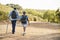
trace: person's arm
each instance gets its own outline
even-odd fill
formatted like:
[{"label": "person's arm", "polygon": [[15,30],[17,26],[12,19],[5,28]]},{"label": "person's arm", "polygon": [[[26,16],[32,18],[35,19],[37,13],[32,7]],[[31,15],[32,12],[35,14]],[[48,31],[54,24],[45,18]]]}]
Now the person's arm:
[{"label": "person's arm", "polygon": [[17,12],[16,16],[17,14],[17,20],[19,20],[19,13],[20,12],[16,11]]},{"label": "person's arm", "polygon": [[30,26],[30,23],[28,17],[27,18],[28,23]]},{"label": "person's arm", "polygon": [[21,16],[19,16],[19,22],[21,22]]},{"label": "person's arm", "polygon": [[28,23],[30,26],[29,20],[28,18]]}]

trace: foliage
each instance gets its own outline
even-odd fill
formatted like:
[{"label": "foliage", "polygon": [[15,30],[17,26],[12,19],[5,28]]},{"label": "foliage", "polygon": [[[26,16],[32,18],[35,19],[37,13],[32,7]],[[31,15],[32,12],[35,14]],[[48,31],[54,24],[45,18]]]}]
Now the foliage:
[{"label": "foliage", "polygon": [[0,22],[1,20],[5,20],[9,17],[7,17],[7,13],[6,13],[2,11],[0,11]]},{"label": "foliage", "polygon": [[17,8],[18,10],[22,10],[22,7],[17,4],[6,4],[6,6],[9,6],[13,8]]},{"label": "foliage", "polygon": [[56,11],[56,18],[58,23],[60,23],[60,12],[58,8]]},{"label": "foliage", "polygon": [[43,19],[47,19],[49,23],[50,22],[54,22],[55,20],[55,12],[53,11],[48,10],[44,13],[43,18]]},{"label": "foliage", "polygon": [[18,10],[21,16],[23,11],[24,10],[25,10],[27,15],[28,16],[30,21],[38,21],[45,22],[49,22],[60,23],[60,12],[58,8],[55,12],[55,10],[43,10],[37,9],[39,10],[35,9],[24,9],[19,5],[15,4],[8,4],[4,5],[0,4],[0,20],[7,20],[8,19],[8,15],[11,10],[13,10],[11,9],[16,7]]}]

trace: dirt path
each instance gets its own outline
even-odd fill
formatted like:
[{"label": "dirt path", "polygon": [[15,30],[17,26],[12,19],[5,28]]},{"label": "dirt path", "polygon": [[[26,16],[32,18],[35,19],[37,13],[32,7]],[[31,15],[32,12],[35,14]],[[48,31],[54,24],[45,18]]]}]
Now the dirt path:
[{"label": "dirt path", "polygon": [[15,34],[11,34],[11,24],[9,24],[8,29],[8,33],[6,35],[6,26],[8,25],[0,25],[0,40],[60,40],[60,29],[59,25],[54,25],[50,24],[46,23],[48,24],[44,23],[46,24],[42,23],[31,23],[30,26],[27,27],[26,34],[27,35],[23,36],[22,37],[23,29],[21,25],[16,25],[19,27],[16,27],[16,30]]}]

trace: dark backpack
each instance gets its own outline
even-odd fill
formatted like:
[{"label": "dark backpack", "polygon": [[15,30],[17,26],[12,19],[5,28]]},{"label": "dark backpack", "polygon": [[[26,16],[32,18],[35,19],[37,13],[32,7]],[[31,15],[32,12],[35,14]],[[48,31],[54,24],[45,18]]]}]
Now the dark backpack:
[{"label": "dark backpack", "polygon": [[27,18],[27,14],[26,16],[22,15],[21,21],[22,23],[26,23]]},{"label": "dark backpack", "polygon": [[18,18],[17,17],[16,13],[17,12],[13,11],[12,12],[11,18],[14,19]]}]

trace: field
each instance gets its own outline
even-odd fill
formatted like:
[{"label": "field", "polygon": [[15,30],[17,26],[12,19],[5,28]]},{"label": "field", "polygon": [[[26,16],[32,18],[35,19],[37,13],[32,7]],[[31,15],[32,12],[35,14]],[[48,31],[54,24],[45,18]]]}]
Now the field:
[{"label": "field", "polygon": [[15,34],[12,34],[11,31],[11,24],[8,24],[8,29],[6,34],[6,32],[7,24],[1,24],[0,27],[0,40],[60,40],[60,24],[51,23],[47,23],[46,21],[46,23],[40,22],[31,22],[33,23],[29,23],[31,24],[27,26],[29,27],[27,27],[25,36],[22,36],[23,30],[23,28],[21,24],[19,23],[18,22],[16,26],[16,30]]}]

